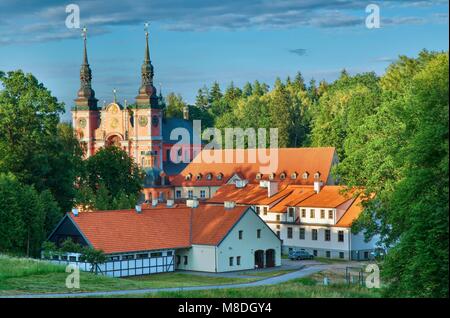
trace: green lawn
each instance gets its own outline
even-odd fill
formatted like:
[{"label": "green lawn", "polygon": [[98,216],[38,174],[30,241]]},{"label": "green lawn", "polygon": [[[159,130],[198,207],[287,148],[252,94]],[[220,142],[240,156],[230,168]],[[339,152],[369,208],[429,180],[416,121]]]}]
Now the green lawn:
[{"label": "green lawn", "polygon": [[0,295],[7,295],[29,293],[40,293],[98,291],[129,289],[158,288],[163,287],[179,287],[222,284],[241,283],[259,279],[239,278],[208,277],[181,273],[165,273],[129,278],[114,278],[102,276],[84,272],[80,272],[80,289],[70,289],[66,288],[65,283],[68,273],[65,273],[65,267],[51,264],[37,260],[12,258],[0,255]]},{"label": "green lawn", "polygon": [[171,292],[150,293],[143,295],[125,295],[121,297],[144,297],[151,298],[155,297],[172,298],[263,298],[375,298],[380,297],[379,290],[369,289],[355,285],[337,284],[326,286],[319,285],[315,279],[311,278],[300,278],[276,285],[245,288],[234,288],[213,290],[195,291]]}]

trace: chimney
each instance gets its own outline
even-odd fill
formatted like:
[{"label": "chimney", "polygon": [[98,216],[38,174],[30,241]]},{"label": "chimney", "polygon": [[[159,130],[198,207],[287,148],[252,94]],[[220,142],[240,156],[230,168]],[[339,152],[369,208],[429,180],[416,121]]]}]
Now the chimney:
[{"label": "chimney", "polygon": [[267,184],[268,193],[268,197],[270,197],[278,192],[278,182],[273,182],[269,181]]},{"label": "chimney", "polygon": [[135,210],[138,214],[142,212],[142,208],[141,205],[135,205]]},{"label": "chimney", "polygon": [[197,208],[199,204],[199,202],[197,198],[193,198],[191,199],[187,199],[186,202],[187,207],[193,208]]},{"label": "chimney", "polygon": [[320,173],[318,170],[314,175],[314,191],[318,194],[320,192],[323,185],[322,181],[320,181]]},{"label": "chimney", "polygon": [[172,199],[167,199],[166,204],[167,207],[173,207],[174,204],[174,200]]},{"label": "chimney", "polygon": [[78,209],[77,208],[73,208],[72,211],[72,212],[75,218],[76,217],[78,216]]},{"label": "chimney", "polygon": [[153,199],[152,202],[152,207],[156,207],[158,204],[158,199]]},{"label": "chimney", "polygon": [[224,201],[224,208],[227,209],[231,209],[235,208],[236,204],[236,202],[234,201]]},{"label": "chimney", "polygon": [[314,183],[314,191],[318,194],[320,192],[323,185],[323,182],[319,180],[315,180]]}]

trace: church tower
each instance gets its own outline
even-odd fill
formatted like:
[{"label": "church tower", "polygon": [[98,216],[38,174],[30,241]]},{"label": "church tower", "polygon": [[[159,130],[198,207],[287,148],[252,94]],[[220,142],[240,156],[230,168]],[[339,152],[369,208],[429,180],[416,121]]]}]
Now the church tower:
[{"label": "church tower", "polygon": [[72,117],[74,130],[75,130],[80,141],[86,143],[86,156],[88,157],[94,154],[95,150],[95,130],[97,129],[99,121],[99,112],[97,106],[97,100],[95,97],[95,92],[92,88],[92,72],[88,63],[87,46],[87,29],[84,27],[82,32],[84,45],[83,54],[83,60],[80,71],[80,88],[78,91],[77,97],[75,100],[75,105],[72,109]]},{"label": "church tower", "polygon": [[[154,69],[150,57],[148,23],[145,26],[145,45],[144,60],[141,69],[141,84],[133,111],[134,115],[134,120],[141,129],[136,139],[137,142],[135,146],[136,152],[135,156],[146,172],[149,178],[148,183],[159,183],[161,175],[163,174],[163,136],[162,131],[163,119],[163,108],[160,97],[158,97],[156,88],[153,83]],[[141,131],[145,127],[144,135]]]}]

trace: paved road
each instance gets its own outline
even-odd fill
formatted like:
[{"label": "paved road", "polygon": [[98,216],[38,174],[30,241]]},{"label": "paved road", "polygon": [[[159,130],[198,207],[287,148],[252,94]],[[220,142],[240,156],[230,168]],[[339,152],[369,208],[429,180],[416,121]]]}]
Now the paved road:
[{"label": "paved road", "polygon": [[149,293],[166,292],[191,291],[216,289],[237,288],[254,287],[278,284],[294,279],[305,277],[320,271],[328,269],[332,267],[332,265],[321,264],[323,265],[312,265],[302,269],[275,277],[271,277],[264,279],[252,282],[221,285],[196,286],[188,287],[162,288],[157,288],[133,290],[125,290],[107,291],[91,292],[69,293],[26,294],[9,296],[0,296],[0,298],[55,298],[78,297],[91,297],[108,296],[131,295],[140,295]]}]

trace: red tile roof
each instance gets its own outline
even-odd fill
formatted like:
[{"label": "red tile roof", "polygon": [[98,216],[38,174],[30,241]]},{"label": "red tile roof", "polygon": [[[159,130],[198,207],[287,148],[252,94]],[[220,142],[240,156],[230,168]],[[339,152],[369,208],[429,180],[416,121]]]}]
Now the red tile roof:
[{"label": "red tile roof", "polygon": [[292,202],[302,201],[316,194],[312,186],[291,186],[291,185],[286,188],[291,190],[291,193],[273,206],[269,210],[269,212],[274,212],[283,213],[287,212],[287,207],[292,206]]},{"label": "red tile roof", "polygon": [[267,188],[263,188],[258,185],[260,184],[248,184],[243,188],[237,188],[234,184],[230,184],[221,186],[216,192],[213,197],[207,200],[208,203],[222,203],[226,201],[233,201],[239,204],[245,204],[249,205],[258,204],[262,199],[266,198],[268,193]]},{"label": "red tile roof", "polygon": [[[175,186],[219,186],[223,184],[236,172],[251,182],[256,182],[256,176],[266,164],[252,163],[248,158],[248,150],[244,150],[244,163],[225,163],[225,151],[229,151],[235,159],[237,150],[229,150],[202,150],[192,162],[177,176],[171,179],[171,184]],[[278,148],[278,166],[274,169],[275,177],[274,181],[280,181],[286,184],[292,183],[301,184],[313,184],[315,172],[319,171],[321,175],[320,179],[325,182],[328,179],[335,155],[335,148],[331,147],[325,147],[321,148]],[[222,163],[207,163],[202,160],[204,154],[213,157],[222,158]],[[302,174],[307,171],[310,174],[306,180],[302,180]],[[291,179],[291,173],[297,173],[296,181]],[[213,177],[211,180],[207,180],[206,175],[211,172]],[[218,180],[216,177],[219,173],[223,174],[222,180]],[[189,174],[193,175],[191,181],[184,178]],[[286,176],[284,180],[280,179],[280,174],[284,172]],[[268,174],[263,174],[262,179],[268,180]],[[196,180],[197,174],[202,174],[202,179]]]},{"label": "red tile roof", "polygon": [[223,206],[215,206],[201,205],[197,208],[193,209],[183,206],[171,208],[163,207],[143,208],[141,214],[133,210],[124,210],[80,212],[76,218],[69,212],[69,216],[94,248],[103,250],[106,254],[187,247],[196,244],[214,245],[219,243],[249,207],[239,207],[225,210]]},{"label": "red tile roof", "polygon": [[331,208],[335,208],[347,201],[351,199],[354,199],[352,195],[354,191],[350,191],[346,193],[341,192],[347,188],[344,186],[337,186],[327,185],[322,188],[320,192],[309,197],[303,200],[298,200],[298,202],[294,202],[291,206],[306,207],[316,207]]}]

